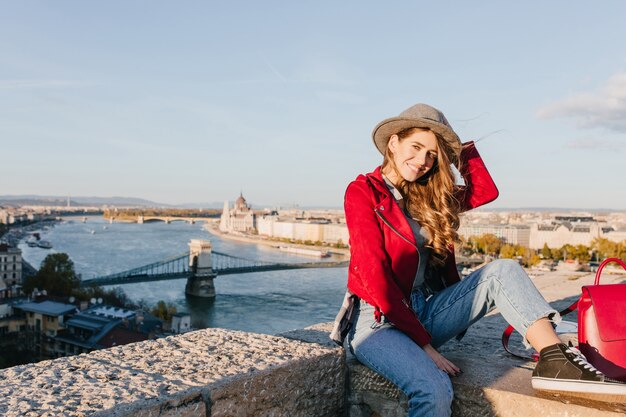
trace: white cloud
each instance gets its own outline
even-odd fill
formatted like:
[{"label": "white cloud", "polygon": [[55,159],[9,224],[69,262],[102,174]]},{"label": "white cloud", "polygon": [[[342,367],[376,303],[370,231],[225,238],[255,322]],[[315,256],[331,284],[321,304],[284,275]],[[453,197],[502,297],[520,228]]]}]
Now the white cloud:
[{"label": "white cloud", "polygon": [[626,73],[618,73],[609,78],[605,85],[596,91],[577,94],[548,105],[539,110],[538,116],[545,119],[560,118],[569,118],[575,120],[578,126],[585,128],[604,128],[615,132],[626,133]]}]

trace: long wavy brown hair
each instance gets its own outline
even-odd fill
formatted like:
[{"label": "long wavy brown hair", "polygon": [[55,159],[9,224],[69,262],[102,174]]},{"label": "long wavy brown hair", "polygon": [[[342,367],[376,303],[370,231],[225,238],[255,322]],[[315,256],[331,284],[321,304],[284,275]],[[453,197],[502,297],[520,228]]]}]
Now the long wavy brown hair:
[{"label": "long wavy brown hair", "polygon": [[[434,133],[437,139],[438,149],[436,162],[426,174],[413,182],[409,182],[403,179],[393,160],[393,152],[387,147],[382,167],[383,171],[388,165],[395,171],[400,181],[396,186],[404,198],[406,211],[424,228],[428,231],[430,238],[426,245],[434,252],[429,258],[432,265],[442,266],[452,244],[459,241],[458,229],[460,224],[459,218],[460,204],[454,194],[456,186],[455,176],[452,170],[449,156],[454,152],[440,134]],[[415,132],[429,130],[420,128],[408,128],[396,134],[401,142]]]}]

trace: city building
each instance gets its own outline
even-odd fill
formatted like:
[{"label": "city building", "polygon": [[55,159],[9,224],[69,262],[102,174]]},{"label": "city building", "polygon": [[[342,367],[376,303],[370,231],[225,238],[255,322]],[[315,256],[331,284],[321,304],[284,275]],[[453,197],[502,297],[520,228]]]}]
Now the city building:
[{"label": "city building", "polygon": [[[9,245],[0,243],[0,279],[5,285],[5,287],[10,287],[22,284],[22,253],[20,249],[8,246]],[[0,291],[2,288],[2,284],[0,284]]]},{"label": "city building", "polygon": [[626,228],[621,228],[619,229],[612,229],[605,232],[603,232],[602,237],[614,242],[621,242],[626,241]]},{"label": "city building", "polygon": [[2,315],[1,306],[7,302],[11,301],[13,299],[22,296],[22,291],[21,286],[17,285],[12,286],[8,286],[1,278],[0,280],[0,318]]},{"label": "city building", "polygon": [[176,313],[172,316],[171,323],[171,331],[175,333],[183,333],[189,331],[191,328],[191,317],[189,313],[184,313]]},{"label": "city building", "polygon": [[546,244],[551,248],[559,248],[566,244],[590,246],[595,238],[605,238],[614,242],[623,242],[626,238],[626,213],[611,213],[594,216],[588,213],[513,212],[487,212],[477,211],[463,214],[459,234],[464,237],[477,236],[489,233],[497,236],[507,243],[522,245],[534,249],[541,249]]},{"label": "city building", "polygon": [[513,245],[529,246],[530,240],[531,229],[528,225],[512,224],[477,224],[472,223],[468,224],[462,224],[458,231],[459,235],[467,239],[473,236],[480,236],[486,234],[492,234],[498,237],[505,243]]},{"label": "city building", "polygon": [[256,215],[241,193],[235,202],[233,209],[230,209],[228,201],[225,200],[223,212],[220,219],[219,229],[223,232],[229,233],[234,232],[254,233],[256,230]]},{"label": "city building", "polygon": [[5,335],[26,330],[26,321],[25,314],[21,311],[16,314],[12,306],[26,300],[23,294],[20,286],[7,287],[3,280],[0,278],[0,336],[5,336]]},{"label": "city building", "polygon": [[219,224],[220,231],[227,233],[239,232],[259,235],[272,238],[280,238],[305,242],[316,242],[332,244],[348,244],[348,233],[342,210],[327,210],[305,211],[297,209],[283,210],[267,210],[253,211],[241,193],[231,209],[226,200]]},{"label": "city building", "polygon": [[15,313],[12,307],[13,303],[6,300],[0,300],[0,337],[8,334],[26,330],[26,318],[24,313],[19,314],[15,314]]},{"label": "city building", "polygon": [[66,320],[78,311],[76,306],[71,304],[67,304],[51,301],[45,301],[41,302],[27,302],[13,305],[14,314],[18,317],[24,317],[26,328],[32,335],[28,340],[30,350],[42,358],[50,358],[55,357],[54,339],[59,331],[64,328]]},{"label": "city building", "polygon": [[99,305],[80,312],[68,319],[64,327],[54,339],[54,356],[66,356],[89,352],[94,350],[132,343],[149,339],[156,331],[161,329],[162,324],[160,320],[149,314],[106,305]]},{"label": "city building", "polygon": [[595,222],[575,223],[571,223],[567,221],[559,223],[555,222],[548,224],[540,224],[536,223],[531,225],[531,237],[529,245],[530,249],[541,249],[546,245],[551,248],[560,248],[566,244],[575,246],[579,244],[589,246],[594,239],[603,237],[603,229],[600,223]]},{"label": "city building", "polygon": [[329,219],[319,218],[283,218],[280,216],[270,215],[261,217],[257,220],[258,234],[262,236],[312,242],[320,242],[330,244],[347,244],[349,239],[348,231],[345,223],[337,223],[333,222]]},{"label": "city building", "polygon": [[35,359],[46,359],[89,352],[94,350],[146,340],[154,337],[156,333],[161,333],[163,322],[150,314],[142,311],[135,311],[104,305],[97,305],[80,312],[76,305],[47,300],[42,302],[18,301],[5,301],[0,304],[0,346],[17,343],[20,349],[28,351]]},{"label": "city building", "polygon": [[31,208],[20,207],[16,208],[0,208],[0,223],[8,225],[46,220],[54,217],[50,209],[44,208]]}]

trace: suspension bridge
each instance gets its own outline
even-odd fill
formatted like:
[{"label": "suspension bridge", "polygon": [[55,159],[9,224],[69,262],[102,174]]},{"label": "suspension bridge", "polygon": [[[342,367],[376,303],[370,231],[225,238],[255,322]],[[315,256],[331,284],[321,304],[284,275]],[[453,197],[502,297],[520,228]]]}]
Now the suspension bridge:
[{"label": "suspension bridge", "polygon": [[276,263],[247,259],[211,250],[210,242],[201,240],[191,240],[190,245],[190,251],[186,253],[161,261],[117,273],[82,281],[80,286],[84,287],[126,284],[187,278],[186,294],[190,295],[210,298],[215,296],[213,281],[215,277],[224,275],[309,268],[329,268],[344,267],[348,265],[347,261],[332,262],[284,263]]}]

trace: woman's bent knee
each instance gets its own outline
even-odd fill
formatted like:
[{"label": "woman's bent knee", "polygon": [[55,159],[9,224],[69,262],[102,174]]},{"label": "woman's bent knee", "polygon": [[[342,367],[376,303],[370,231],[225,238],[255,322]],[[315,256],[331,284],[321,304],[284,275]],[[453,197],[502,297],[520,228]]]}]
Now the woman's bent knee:
[{"label": "woman's bent knee", "polygon": [[518,271],[523,270],[520,264],[516,260],[510,259],[499,259],[492,262],[493,266],[503,273],[520,272]]},{"label": "woman's bent knee", "polygon": [[491,280],[495,280],[504,285],[516,285],[512,283],[529,280],[528,276],[525,272],[520,264],[516,260],[508,259],[499,259],[487,264],[485,278]]}]

